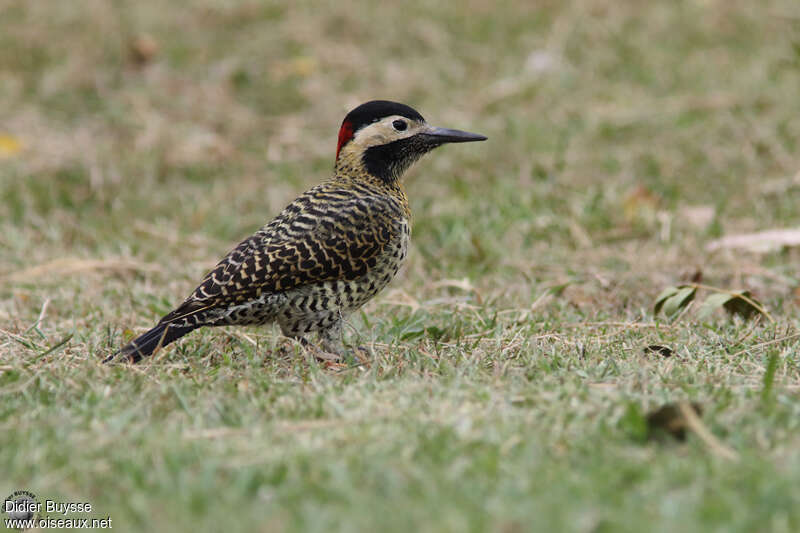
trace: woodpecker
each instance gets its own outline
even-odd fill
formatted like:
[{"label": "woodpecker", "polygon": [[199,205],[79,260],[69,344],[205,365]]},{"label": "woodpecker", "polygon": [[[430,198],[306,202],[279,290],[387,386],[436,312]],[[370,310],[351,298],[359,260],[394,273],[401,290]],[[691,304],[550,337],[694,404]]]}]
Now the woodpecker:
[{"label": "woodpecker", "polygon": [[371,299],[391,281],[406,258],[411,230],[409,203],[401,180],[405,171],[424,154],[444,144],[487,140],[484,135],[430,126],[416,110],[404,104],[377,99],[360,105],[346,115],[339,130],[333,177],[305,192],[292,202],[274,219],[238,245],[207,274],[200,284],[184,302],[165,316],[151,329],[106,358],[103,362],[126,360],[135,363],[195,329],[205,326],[262,325],[277,322],[284,335],[309,345],[305,336],[316,331],[322,351],[340,356],[344,348],[341,337],[343,319]]}]

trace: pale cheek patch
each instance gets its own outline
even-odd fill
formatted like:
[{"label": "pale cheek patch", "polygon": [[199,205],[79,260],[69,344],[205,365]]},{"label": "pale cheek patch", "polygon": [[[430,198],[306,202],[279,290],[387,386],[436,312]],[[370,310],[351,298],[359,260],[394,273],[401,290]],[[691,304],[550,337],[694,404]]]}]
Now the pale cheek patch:
[{"label": "pale cheek patch", "polygon": [[367,148],[384,144],[401,139],[413,136],[419,128],[414,124],[407,130],[401,133],[396,131],[391,125],[391,122],[379,125],[382,127],[375,127],[368,129],[364,129],[357,133],[353,143],[363,148]]}]

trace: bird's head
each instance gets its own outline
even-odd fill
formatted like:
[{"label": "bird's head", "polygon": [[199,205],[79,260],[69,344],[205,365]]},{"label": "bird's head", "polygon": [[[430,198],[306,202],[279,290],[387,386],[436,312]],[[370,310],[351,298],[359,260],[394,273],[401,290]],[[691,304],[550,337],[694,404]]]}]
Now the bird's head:
[{"label": "bird's head", "polygon": [[479,141],[486,140],[486,136],[462,131],[430,126],[418,112],[409,106],[391,101],[375,100],[363,104],[355,108],[345,117],[339,132],[337,151],[337,165],[343,164],[362,168],[372,175],[386,182],[393,182],[399,179],[407,168],[421,156],[433,149],[447,143]]}]

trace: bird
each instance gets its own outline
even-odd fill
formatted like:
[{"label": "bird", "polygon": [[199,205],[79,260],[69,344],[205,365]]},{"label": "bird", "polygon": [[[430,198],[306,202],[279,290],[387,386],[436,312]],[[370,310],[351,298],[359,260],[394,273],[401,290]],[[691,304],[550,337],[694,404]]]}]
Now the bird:
[{"label": "bird", "polygon": [[[104,359],[103,363],[124,361],[135,363],[200,327],[278,324],[283,335],[336,358],[346,353],[342,337],[343,320],[380,292],[395,276],[406,258],[411,234],[411,213],[402,178],[407,169],[423,155],[444,144],[483,141],[488,137],[479,134],[429,125],[420,113],[408,105],[386,100],[372,100],[352,109],[345,117],[339,130],[333,176],[303,193],[282,210],[276,217],[238,245],[213,268],[185,301],[160,319],[156,325]],[[319,342],[315,346],[306,337],[314,332]]]}]

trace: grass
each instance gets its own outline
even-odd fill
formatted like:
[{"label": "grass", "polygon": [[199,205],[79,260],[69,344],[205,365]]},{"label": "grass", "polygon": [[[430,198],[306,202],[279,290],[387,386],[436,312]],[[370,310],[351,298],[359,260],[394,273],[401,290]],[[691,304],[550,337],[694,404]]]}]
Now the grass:
[{"label": "grass", "polygon": [[[27,488],[42,499],[92,502],[94,518],[110,515],[117,530],[235,531],[797,531],[800,527],[800,396],[797,249],[765,254],[705,248],[722,235],[800,225],[800,99],[800,12],[791,0],[663,2],[468,2],[461,7],[422,0],[393,5],[347,0],[324,8],[313,2],[81,2],[0,2],[0,297],[0,492]],[[152,362],[138,367],[103,367],[97,361],[178,303],[221,255],[331,170],[336,128],[349,108],[374,97],[411,103],[433,124],[481,132],[491,140],[478,146],[443,147],[419,163],[406,181],[415,217],[410,260],[398,279],[351,321],[350,338],[371,348],[372,360],[335,369],[319,365],[269,327],[196,331]],[[719,315],[702,322],[691,309],[675,321],[653,316],[652,303],[662,289],[700,275],[707,286],[748,290],[766,306],[776,323]],[[686,442],[646,439],[645,415],[663,404],[687,400],[703,405],[702,424],[735,458],[691,432]],[[149,39],[158,46],[135,60],[130,49]],[[670,359],[643,350],[652,343],[673,348]]]}]

